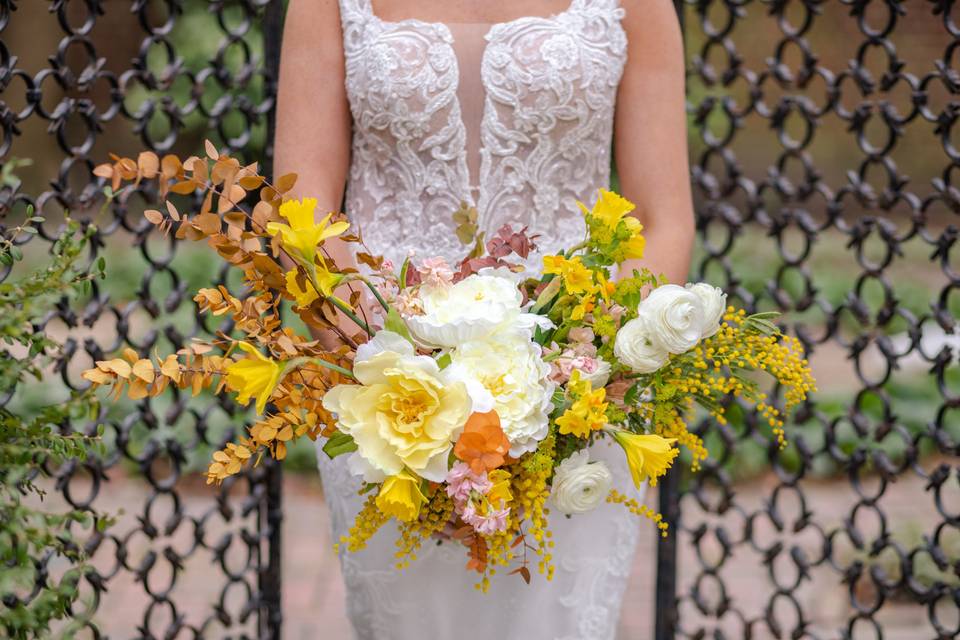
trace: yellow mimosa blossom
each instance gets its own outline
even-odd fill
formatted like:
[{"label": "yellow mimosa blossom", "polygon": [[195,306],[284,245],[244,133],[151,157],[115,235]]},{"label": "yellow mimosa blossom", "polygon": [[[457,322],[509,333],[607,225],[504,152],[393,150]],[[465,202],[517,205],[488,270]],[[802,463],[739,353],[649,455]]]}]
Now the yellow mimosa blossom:
[{"label": "yellow mimosa blossom", "polygon": [[304,288],[301,288],[297,277],[299,272],[295,269],[286,273],[286,289],[295,299],[297,307],[306,307],[319,298],[316,290],[311,283],[306,282]]},{"label": "yellow mimosa blossom", "polygon": [[421,507],[426,499],[420,489],[420,479],[405,470],[397,474],[389,477],[384,481],[376,498],[376,506],[384,513],[404,522],[410,522],[418,517]]},{"label": "yellow mimosa blossom", "polygon": [[307,264],[313,264],[319,244],[328,238],[337,236],[345,232],[349,227],[349,223],[342,221],[329,224],[333,213],[328,213],[319,223],[315,223],[314,214],[317,204],[316,198],[305,198],[301,200],[288,200],[280,205],[280,214],[290,223],[269,222],[266,230],[273,236],[280,234],[283,246],[296,257],[301,257]]},{"label": "yellow mimosa blossom", "polygon": [[572,294],[585,293],[593,286],[593,273],[581,261],[579,256],[568,259],[562,256],[544,256],[544,273],[559,275],[562,279],[566,290]]},{"label": "yellow mimosa blossom", "polygon": [[676,439],[663,437],[655,434],[637,434],[618,429],[612,431],[612,435],[625,451],[629,468],[637,489],[644,480],[649,479],[651,486],[656,486],[657,478],[666,473],[679,453],[678,449],[672,446]]},{"label": "yellow mimosa blossom", "polygon": [[283,370],[283,364],[265,356],[253,346],[246,342],[241,341],[237,345],[250,356],[226,366],[226,383],[229,389],[238,392],[237,401],[242,404],[246,405],[252,397],[256,396],[256,409],[258,413],[263,413],[267,402],[278,384]]}]

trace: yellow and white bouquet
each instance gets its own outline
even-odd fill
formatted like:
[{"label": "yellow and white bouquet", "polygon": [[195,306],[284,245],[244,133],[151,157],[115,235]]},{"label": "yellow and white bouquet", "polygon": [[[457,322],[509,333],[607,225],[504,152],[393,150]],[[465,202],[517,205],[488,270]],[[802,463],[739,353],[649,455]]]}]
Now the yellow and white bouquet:
[{"label": "yellow and white bouquet", "polygon": [[[727,305],[724,292],[706,284],[669,285],[647,270],[615,274],[618,264],[644,255],[644,236],[629,201],[602,188],[592,208],[582,205],[587,234],[562,254],[544,256],[542,268],[531,275],[528,263],[536,248],[536,238],[506,226],[489,239],[461,233],[474,250],[457,265],[436,256],[395,265],[367,250],[358,231],[341,214],[317,212],[316,200],[287,198],[297,176],[285,175],[271,186],[255,167],[218,153],[208,142],[206,158],[142,155],[137,160],[115,157],[95,170],[118,190],[124,182],[156,181],[167,211],[147,210],[148,221],[183,238],[201,239],[244,275],[245,293],[238,298],[223,286],[199,290],[195,298],[201,312],[231,316],[233,330],[151,361],[128,349],[121,358],[99,362],[83,376],[136,399],[159,394],[170,384],[197,392],[212,384],[244,405],[254,399],[258,420],[245,436],[214,453],[207,480],[218,483],[268,454],[282,460],[289,442],[299,437],[321,438],[327,456],[346,456],[350,472],[362,477],[366,501],[349,534],[340,543],[355,552],[391,518],[400,526],[398,564],[403,567],[427,538],[446,532],[467,547],[467,568],[480,573],[479,585],[486,589],[489,574],[501,567],[530,581],[526,550],[539,555],[539,570],[549,578],[553,570],[548,518],[550,507],[566,514],[584,513],[604,501],[619,503],[667,530],[659,514],[617,491],[603,461],[589,461],[591,443],[609,437],[621,446],[635,483],[655,485],[685,447],[695,469],[708,454],[701,439],[685,426],[698,405],[723,422],[725,400],[732,395],[755,404],[780,442],[784,441],[782,413],[767,401],[752,372],[765,371],[780,382],[786,411],[802,402],[815,386],[798,341],[780,334],[768,315],[748,315]],[[316,335],[332,331],[338,345],[296,331],[280,319],[283,306],[289,304]],[[354,247],[360,268],[337,264],[325,246],[333,237]],[[181,215],[169,197],[199,191],[204,195],[199,212]]]}]

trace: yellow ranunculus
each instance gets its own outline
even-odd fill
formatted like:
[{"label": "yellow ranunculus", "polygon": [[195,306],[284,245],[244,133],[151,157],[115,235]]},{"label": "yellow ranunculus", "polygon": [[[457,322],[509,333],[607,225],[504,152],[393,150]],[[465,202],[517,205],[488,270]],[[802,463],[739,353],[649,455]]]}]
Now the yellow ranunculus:
[{"label": "yellow ranunculus", "polygon": [[455,379],[449,368],[442,370],[432,357],[417,355],[412,344],[404,338],[390,331],[380,331],[371,341],[361,346],[354,361],[353,372],[359,384],[341,384],[330,389],[323,398],[323,407],[337,415],[339,430],[353,437],[364,475],[369,477],[397,475],[405,468],[419,476],[435,482],[443,481],[447,472],[448,457],[474,407],[465,383]]},{"label": "yellow ranunculus", "polygon": [[406,471],[402,471],[397,474],[389,477],[384,481],[376,498],[376,505],[379,510],[404,522],[410,522],[418,517],[421,507],[426,499],[420,489],[420,479]]},{"label": "yellow ranunculus", "polygon": [[657,478],[665,474],[680,451],[672,446],[676,439],[663,437],[655,434],[636,434],[623,430],[612,430],[612,435],[625,451],[629,467],[635,484],[638,489],[644,480],[649,479],[651,486],[656,486]]},{"label": "yellow ranunculus", "polygon": [[349,223],[341,221],[328,225],[333,214],[329,213],[317,224],[313,216],[318,202],[315,198],[305,198],[301,200],[289,200],[281,204],[279,212],[290,223],[269,222],[266,230],[273,236],[280,234],[283,246],[295,257],[299,257],[308,264],[313,264],[317,253],[317,248],[325,239],[343,234],[349,227]]},{"label": "yellow ranunculus", "polygon": [[238,392],[237,401],[242,404],[247,404],[252,397],[256,396],[256,409],[258,413],[263,413],[267,402],[278,384],[283,370],[282,364],[261,354],[259,350],[248,343],[240,341],[237,345],[250,356],[226,366],[226,383],[229,389]]}]

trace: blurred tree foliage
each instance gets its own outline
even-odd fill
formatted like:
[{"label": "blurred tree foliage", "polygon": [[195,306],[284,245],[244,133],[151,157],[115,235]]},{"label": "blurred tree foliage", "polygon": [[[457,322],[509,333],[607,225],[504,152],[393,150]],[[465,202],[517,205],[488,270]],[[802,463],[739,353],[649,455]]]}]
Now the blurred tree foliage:
[{"label": "blurred tree foliage", "polygon": [[[0,408],[0,637],[17,639],[51,637],[51,623],[70,617],[86,567],[84,550],[76,537],[78,530],[103,530],[111,521],[90,512],[74,509],[44,510],[44,480],[59,463],[101,453],[97,439],[63,429],[72,423],[87,420],[94,407],[92,394],[75,394],[65,403],[40,407],[35,411],[14,413],[6,405],[18,390],[52,373],[63,347],[43,332],[44,319],[56,308],[70,303],[90,287],[91,279],[103,277],[103,259],[88,268],[80,265],[83,254],[94,228],[68,219],[45,264],[13,278],[24,257],[18,243],[37,232],[36,225],[44,221],[29,211],[26,220],[0,237],[0,264],[7,277],[0,285],[0,394],[5,403]],[[58,629],[58,637],[70,637],[82,620],[71,620]]]}]

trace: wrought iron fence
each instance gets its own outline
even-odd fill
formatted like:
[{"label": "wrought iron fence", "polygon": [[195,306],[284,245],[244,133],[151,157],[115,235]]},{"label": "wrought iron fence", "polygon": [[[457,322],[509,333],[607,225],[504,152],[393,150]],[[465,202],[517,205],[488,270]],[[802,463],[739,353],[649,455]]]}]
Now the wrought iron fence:
[{"label": "wrought iron fence", "polygon": [[[822,382],[819,395],[795,417],[790,446],[782,452],[748,414],[725,425],[703,424],[713,459],[697,477],[669,482],[660,504],[680,522],[681,534],[662,544],[658,638],[954,638],[960,635],[960,473],[960,369],[958,365],[960,293],[956,128],[958,112],[957,13],[954,2],[689,0],[680,6],[685,25],[693,174],[702,251],[694,271],[731,291],[750,308],[787,311],[790,327],[801,339]],[[737,482],[755,459],[773,470],[750,483]]]},{"label": "wrought iron fence", "polygon": [[[960,307],[960,193],[952,183],[958,159],[955,125],[960,109],[954,57],[960,31],[953,2],[696,0],[678,5],[685,27],[693,173],[701,241],[695,272],[732,292],[751,309],[784,309],[824,383],[820,394],[795,419],[790,446],[781,452],[752,416],[733,408],[729,425],[701,424],[714,461],[693,479],[671,475],[661,488],[660,504],[678,533],[659,543],[656,638],[954,638],[960,631],[960,380],[956,320]],[[89,171],[111,151],[132,152],[141,146],[190,153],[205,137],[242,155],[268,158],[283,6],[281,0],[0,0],[0,161],[32,156],[36,164],[21,168],[21,187],[0,186],[0,226],[7,227],[32,202],[48,221],[36,238],[24,242],[24,253],[46,251],[65,210],[98,224],[93,258],[106,254],[118,284],[96,290],[81,314],[63,310],[47,319],[47,329],[68,336],[66,358],[58,372],[68,388],[79,388],[79,370],[128,342],[144,352],[212,329],[195,320],[190,294],[200,258],[186,246],[154,237],[139,214],[150,193],[137,194],[101,213],[103,196]],[[229,402],[172,394],[102,415],[112,453],[104,460],[57,469],[57,490],[65,502],[84,508],[126,512],[110,530],[87,541],[98,571],[85,583],[83,620],[98,638],[98,623],[119,607],[139,609],[136,627],[111,634],[135,637],[280,637],[280,472],[270,465],[214,492],[193,490],[191,470],[242,422],[243,412]],[[128,505],[111,480],[126,474],[144,485],[146,500]],[[213,596],[174,589],[186,571],[202,571]]]},{"label": "wrought iron fence", "polygon": [[[42,260],[67,212],[98,227],[90,259],[106,256],[112,278],[98,286],[82,311],[61,309],[46,320],[46,331],[66,337],[65,356],[57,371],[61,379],[45,381],[31,395],[57,397],[60,390],[85,387],[79,373],[127,343],[146,354],[212,329],[195,318],[190,279],[216,277],[215,270],[196,266],[203,256],[176,241],[153,236],[141,213],[151,193],[135,193],[102,211],[105,197],[90,170],[111,152],[136,152],[139,147],[190,154],[206,136],[223,148],[252,157],[269,148],[283,4],[266,0],[134,0],[127,2],[95,0],[0,0],[0,158],[6,165],[28,157],[34,164],[17,167],[21,185],[5,185],[0,196],[0,226],[22,218],[29,203],[47,220],[36,237],[19,238],[27,261]],[[116,524],[84,541],[95,569],[84,582],[75,615],[88,628],[79,637],[100,637],[104,628],[113,637],[162,638],[278,638],[280,626],[280,552],[281,490],[279,469],[270,464],[212,491],[195,480],[212,447],[219,448],[242,422],[245,412],[230,402],[176,392],[103,411],[98,422],[82,427],[92,432],[102,423],[110,453],[106,458],[55,469],[54,501],[117,516]],[[204,575],[204,580],[183,582],[187,573]]]}]

